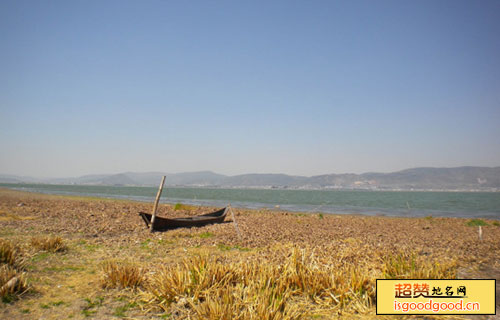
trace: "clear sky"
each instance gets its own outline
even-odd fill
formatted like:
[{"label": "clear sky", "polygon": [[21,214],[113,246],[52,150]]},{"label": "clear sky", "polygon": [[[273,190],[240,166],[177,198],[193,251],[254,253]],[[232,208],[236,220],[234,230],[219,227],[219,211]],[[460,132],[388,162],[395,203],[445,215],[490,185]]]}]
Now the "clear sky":
[{"label": "clear sky", "polygon": [[465,165],[500,166],[500,1],[190,1],[4,1],[0,2],[0,173],[52,177],[131,171],[155,171],[174,172],[210,170],[225,174],[262,173],[314,174],[377,171],[386,172],[420,166],[452,167]]}]

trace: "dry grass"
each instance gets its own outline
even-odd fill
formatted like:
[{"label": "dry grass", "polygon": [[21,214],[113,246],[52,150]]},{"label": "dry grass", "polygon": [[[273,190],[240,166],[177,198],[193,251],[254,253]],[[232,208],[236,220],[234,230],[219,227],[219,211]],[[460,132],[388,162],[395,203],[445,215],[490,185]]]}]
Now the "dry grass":
[{"label": "dry grass", "polygon": [[11,242],[0,239],[0,264],[5,264],[13,268],[18,269],[23,269],[25,264],[24,260],[21,255],[20,251],[17,247],[13,246]]},{"label": "dry grass", "polygon": [[11,267],[12,266],[4,265],[0,267],[0,296],[3,302],[10,302],[18,296],[27,291],[28,287],[25,275],[25,273]]},{"label": "dry grass", "polygon": [[36,218],[29,216],[21,216],[3,211],[0,211],[0,221],[6,221],[25,220],[32,220]]},{"label": "dry grass", "polygon": [[67,250],[67,246],[64,243],[61,237],[55,236],[50,236],[48,237],[36,237],[31,239],[31,245],[38,250],[41,250],[51,252],[62,252]]},{"label": "dry grass", "polygon": [[384,258],[384,278],[413,279],[452,279],[456,278],[456,268],[457,266],[456,261],[448,259],[447,260],[443,258],[440,262],[431,261],[425,257],[419,256],[412,252],[404,251],[394,255],[393,254],[389,255]]},{"label": "dry grass", "polygon": [[134,265],[127,263],[120,263],[113,261],[108,261],[103,264],[102,269],[104,273],[104,276],[102,280],[102,286],[105,288],[136,288],[140,286],[144,283],[145,278],[145,274],[144,270]]},{"label": "dry grass", "polygon": [[23,271],[25,264],[24,258],[23,260],[20,250],[12,245],[9,241],[0,240],[0,296],[3,302],[9,302],[26,291],[28,287],[25,276]]},{"label": "dry grass", "polygon": [[[435,266],[431,261],[427,263],[424,259],[411,261],[409,265],[401,265],[401,257],[381,259],[374,259],[369,263],[348,263],[339,256],[346,254],[345,250],[329,252],[324,250],[320,253],[314,249],[292,246],[274,250],[277,255],[269,255],[265,252],[258,253],[246,259],[231,262],[228,258],[202,255],[187,259],[180,263],[162,268],[156,272],[147,287],[146,299],[151,306],[157,306],[170,313],[176,314],[179,318],[214,319],[298,319],[306,315],[325,313],[341,315],[350,314],[366,314],[372,310],[376,294],[375,280],[387,274],[393,277],[408,277],[417,276],[437,278],[446,278],[454,274],[453,263],[446,266]],[[349,249],[354,255],[357,248],[353,247]]]},{"label": "dry grass", "polygon": [[167,311],[176,313],[180,318],[193,317],[197,319],[299,319],[300,315],[295,308],[287,303],[292,292],[277,286],[277,282],[270,279],[277,277],[276,268],[264,266],[258,269],[256,264],[228,263],[206,256],[201,256],[188,259],[177,265],[161,269],[154,277],[148,288],[148,294],[153,297],[149,301]]}]

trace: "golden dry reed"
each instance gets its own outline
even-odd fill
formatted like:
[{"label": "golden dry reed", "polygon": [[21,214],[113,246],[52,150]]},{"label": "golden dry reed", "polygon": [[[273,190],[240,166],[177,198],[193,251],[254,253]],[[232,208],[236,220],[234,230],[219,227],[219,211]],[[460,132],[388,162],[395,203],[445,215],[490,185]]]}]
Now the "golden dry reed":
[{"label": "golden dry reed", "polygon": [[67,248],[63,241],[61,237],[55,236],[49,236],[47,237],[36,237],[31,239],[31,245],[38,250],[41,250],[51,252],[62,252],[67,250]]},{"label": "golden dry reed", "polygon": [[5,264],[10,266],[14,268],[21,269],[24,267],[24,263],[21,257],[21,255],[19,249],[15,247],[11,244],[11,242],[0,239],[0,264]]},{"label": "golden dry reed", "polygon": [[154,307],[159,307],[181,319],[300,319],[306,315],[331,314],[344,315],[363,314],[372,311],[376,295],[375,279],[383,277],[400,278],[416,277],[447,278],[454,277],[454,266],[452,262],[439,265],[415,257],[408,262],[405,258],[414,256],[410,253],[404,252],[394,256],[386,256],[374,254],[369,263],[358,262],[362,259],[352,259],[357,254],[354,247],[351,258],[344,250],[315,250],[293,246],[273,251],[273,255],[264,251],[245,258],[241,257],[235,262],[226,257],[214,257],[207,254],[189,258],[178,264],[162,267],[154,273],[145,290],[147,305]]},{"label": "golden dry reed", "polygon": [[437,279],[441,278],[446,279],[451,279],[456,277],[456,262],[452,260],[446,260],[439,262],[430,261],[421,256],[418,256],[414,253],[404,251],[394,255],[389,255],[384,258],[384,278],[411,279]]},{"label": "golden dry reed", "polygon": [[102,267],[104,275],[102,282],[102,286],[106,288],[136,288],[142,285],[144,281],[145,277],[144,270],[134,265],[126,263],[120,263],[113,261],[106,261]]},{"label": "golden dry reed", "polygon": [[3,302],[9,302],[26,291],[28,287],[25,274],[23,271],[25,263],[20,251],[8,241],[0,240],[0,297]]}]

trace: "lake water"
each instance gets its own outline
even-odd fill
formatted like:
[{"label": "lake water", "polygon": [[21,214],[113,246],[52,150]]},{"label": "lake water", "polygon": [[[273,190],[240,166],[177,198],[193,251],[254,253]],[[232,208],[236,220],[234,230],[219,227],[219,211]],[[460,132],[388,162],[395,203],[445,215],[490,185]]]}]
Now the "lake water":
[{"label": "lake water", "polygon": [[[290,190],[223,189],[195,188],[169,188],[163,190],[161,202],[166,203],[178,203],[213,206],[224,206],[230,202],[232,206],[246,208],[275,208],[279,205],[282,210],[305,212],[313,212],[334,213],[421,217],[426,216],[471,217],[500,219],[500,193],[478,192],[413,192],[391,191],[356,191]],[[0,186],[18,190],[51,194],[75,195],[136,200],[140,201],[153,202],[158,189],[154,187],[89,186],[71,185],[13,184],[0,184]]]}]

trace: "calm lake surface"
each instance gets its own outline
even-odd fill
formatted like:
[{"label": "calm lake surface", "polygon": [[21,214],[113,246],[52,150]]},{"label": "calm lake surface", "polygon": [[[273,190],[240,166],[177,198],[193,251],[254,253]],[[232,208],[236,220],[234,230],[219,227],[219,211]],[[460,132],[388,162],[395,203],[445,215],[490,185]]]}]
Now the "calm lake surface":
[{"label": "calm lake surface", "polygon": [[[413,192],[391,191],[350,191],[292,190],[221,189],[197,188],[174,188],[168,187],[163,190],[161,203],[179,203],[213,206],[224,206],[230,202],[234,207],[251,208],[275,208],[278,204],[282,210],[305,212],[313,212],[400,216],[409,216],[420,217],[424,216],[473,217],[500,219],[500,193],[478,192]],[[152,202],[156,196],[157,187],[88,186],[72,185],[14,184],[0,184],[1,187],[25,191],[53,194],[86,196],[125,199]]]}]

